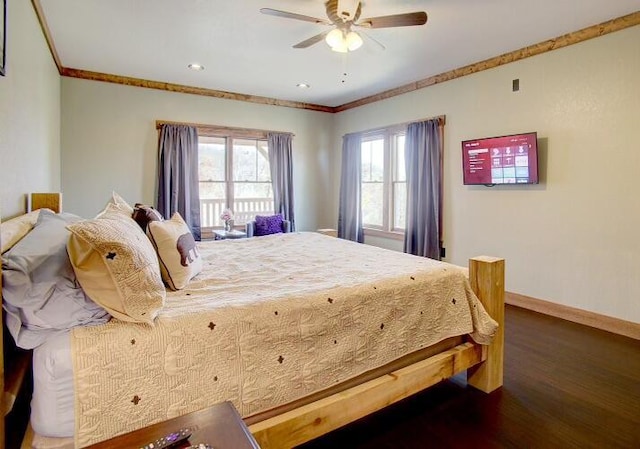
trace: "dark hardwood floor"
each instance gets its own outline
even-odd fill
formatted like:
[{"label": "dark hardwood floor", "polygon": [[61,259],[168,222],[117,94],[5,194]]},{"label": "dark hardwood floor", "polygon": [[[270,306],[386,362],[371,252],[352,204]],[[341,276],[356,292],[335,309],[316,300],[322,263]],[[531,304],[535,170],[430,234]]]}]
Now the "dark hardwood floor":
[{"label": "dark hardwood floor", "polygon": [[466,386],[464,375],[445,382],[301,447],[305,449],[344,448],[587,448],[607,449],[611,448],[640,449],[640,342],[628,338],[507,305],[505,332],[505,362],[504,387],[488,395]]}]

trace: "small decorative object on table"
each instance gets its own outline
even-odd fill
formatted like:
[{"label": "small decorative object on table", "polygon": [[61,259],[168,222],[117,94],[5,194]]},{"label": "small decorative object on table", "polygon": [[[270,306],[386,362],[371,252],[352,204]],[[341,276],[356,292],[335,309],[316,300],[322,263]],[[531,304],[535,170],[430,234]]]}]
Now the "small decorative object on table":
[{"label": "small decorative object on table", "polygon": [[232,230],[233,228],[233,219],[234,217],[233,212],[230,208],[226,208],[222,213],[219,218],[224,222],[224,230],[228,232]]}]

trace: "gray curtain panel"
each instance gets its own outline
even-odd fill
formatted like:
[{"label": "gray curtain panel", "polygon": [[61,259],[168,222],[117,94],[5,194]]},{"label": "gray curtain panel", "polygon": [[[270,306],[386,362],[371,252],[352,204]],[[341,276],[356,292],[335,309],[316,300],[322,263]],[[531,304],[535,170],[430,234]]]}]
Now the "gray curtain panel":
[{"label": "gray curtain panel", "polygon": [[405,143],[405,157],[407,189],[406,225],[404,245],[404,252],[440,260],[440,207],[441,185],[441,166],[440,137],[437,119],[408,124]]},{"label": "gray curtain panel", "polygon": [[361,204],[361,146],[362,136],[359,132],[352,134],[348,134],[343,137],[342,160],[341,178],[339,204],[338,231],[338,237],[345,239],[363,243],[364,239]]},{"label": "gray curtain panel", "polygon": [[274,209],[276,213],[281,213],[285,219],[290,222],[291,231],[295,231],[294,207],[292,147],[292,135],[288,133],[268,133],[268,147],[270,170],[273,187],[274,199]]},{"label": "gray curtain panel", "polygon": [[198,137],[196,127],[183,125],[162,124],[160,131],[159,143],[158,184],[157,209],[166,219],[176,212],[181,215],[191,230],[195,240],[201,240],[200,204],[199,191],[198,158]]}]

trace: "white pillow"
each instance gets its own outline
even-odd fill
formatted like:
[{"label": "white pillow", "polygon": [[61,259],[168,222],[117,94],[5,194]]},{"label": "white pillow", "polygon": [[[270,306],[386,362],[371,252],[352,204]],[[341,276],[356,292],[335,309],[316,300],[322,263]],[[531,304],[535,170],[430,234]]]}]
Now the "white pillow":
[{"label": "white pillow", "polygon": [[132,206],[117,193],[113,190],[112,196],[107,203],[105,207],[95,218],[101,218],[105,213],[110,212],[118,212],[125,216],[131,218],[133,214],[134,210]]},{"label": "white pillow", "polygon": [[163,279],[168,286],[173,290],[183,289],[193,277],[202,271],[202,258],[198,251],[196,243],[188,226],[177,211],[170,220],[149,222],[147,226],[147,234],[157,252]]}]

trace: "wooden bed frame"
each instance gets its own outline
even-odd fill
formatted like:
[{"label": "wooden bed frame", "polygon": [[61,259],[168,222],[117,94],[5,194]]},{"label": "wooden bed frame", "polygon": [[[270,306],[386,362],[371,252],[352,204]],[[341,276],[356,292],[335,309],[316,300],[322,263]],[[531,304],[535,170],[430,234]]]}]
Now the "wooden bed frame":
[{"label": "wooden bed frame", "polygon": [[318,437],[385,407],[466,370],[468,384],[488,394],[503,385],[504,314],[504,259],[481,256],[469,260],[469,277],[472,288],[483,304],[486,310],[500,325],[491,345],[486,346],[467,342],[406,367],[307,405],[251,425],[249,429],[263,449],[276,448],[290,448]]},{"label": "wooden bed frame", "polygon": [[[497,333],[491,345],[486,346],[467,342],[418,362],[330,396],[273,417],[251,424],[249,428],[263,449],[274,448],[290,448],[318,437],[396,402],[466,370],[468,384],[484,392],[489,393],[500,387],[503,381],[504,318],[504,259],[482,256],[469,260],[469,276],[471,287],[483,304],[486,310],[499,325]],[[30,351],[27,356],[16,360],[5,360],[0,353],[0,387],[3,392],[1,404],[5,417],[10,412],[16,397],[23,385],[31,365]],[[40,197],[44,202],[35,201],[31,196],[31,210],[46,207],[60,211],[60,194],[51,194]],[[0,449],[5,447],[5,420],[0,420]],[[14,347],[12,339],[3,342],[3,349]]]}]

